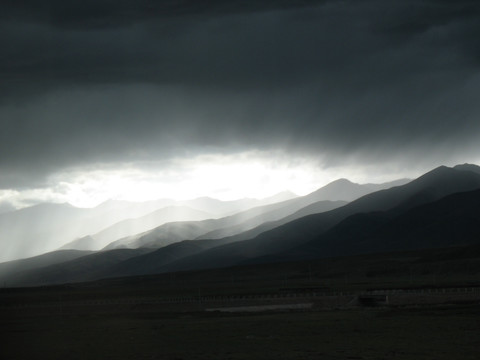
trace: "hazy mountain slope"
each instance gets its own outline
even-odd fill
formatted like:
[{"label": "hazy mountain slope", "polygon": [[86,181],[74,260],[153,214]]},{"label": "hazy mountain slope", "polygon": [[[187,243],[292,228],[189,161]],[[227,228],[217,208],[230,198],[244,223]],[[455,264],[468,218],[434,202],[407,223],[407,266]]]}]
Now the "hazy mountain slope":
[{"label": "hazy mountain slope", "polygon": [[220,246],[180,260],[166,266],[166,270],[178,270],[232,265],[251,258],[272,254],[288,250],[305,243],[316,238],[349,216],[359,213],[375,211],[383,211],[396,208],[397,212],[405,211],[423,203],[434,201],[452,193],[471,190],[480,188],[480,174],[469,171],[462,171],[444,167],[440,167],[405,185],[373,193],[365,196],[342,207],[323,213],[306,216],[265,232],[253,239],[242,241]]},{"label": "hazy mountain slope", "polygon": [[201,221],[182,221],[167,223],[145,232],[117,240],[107,245],[104,249],[107,250],[122,248],[132,248],[145,247],[156,248],[168,245],[183,240],[192,240],[201,237],[203,234],[210,233],[215,230],[238,226],[238,232],[244,227],[253,226],[268,219],[269,213],[264,211],[281,206],[276,204],[269,204],[271,205],[262,206],[251,209],[225,217],[218,219],[209,219]]},{"label": "hazy mountain slope", "polygon": [[[42,204],[14,211],[7,212],[0,214],[0,261],[5,261],[28,257],[55,250],[67,243],[79,238],[94,234],[122,220],[140,217],[157,210],[169,206],[186,206],[196,210],[209,213],[208,209],[214,209],[215,217],[245,210],[255,206],[262,205],[282,199],[289,198],[294,195],[290,193],[282,193],[275,196],[261,200],[253,199],[244,199],[226,202],[208,198],[202,198],[185,201],[177,201],[165,199],[143,202],[136,202],[109,200],[93,208],[77,208],[67,204]],[[88,242],[85,238],[80,247],[87,248]]]},{"label": "hazy mountain slope", "polygon": [[392,181],[379,184],[369,183],[363,185],[372,191],[369,192],[374,192],[391,188],[392,187],[401,186],[406,184],[411,181],[411,179],[403,178],[404,179],[399,179]]},{"label": "hazy mountain slope", "polygon": [[[57,248],[62,239],[67,239],[76,237],[83,229],[78,229],[79,225],[88,219],[88,211],[83,209],[79,209],[67,204],[42,204],[12,212],[6,213],[0,215],[0,261],[4,261],[33,256]],[[85,231],[89,231],[88,227]]]},{"label": "hazy mountain slope", "polygon": [[132,236],[120,239],[111,243],[104,248],[104,250],[108,250],[124,248],[137,248],[141,247],[156,248],[162,247],[179,241],[195,239],[198,235],[204,233],[213,229],[215,223],[211,220],[204,220],[206,221],[188,222],[178,222],[168,223],[146,232]]},{"label": "hazy mountain slope", "polygon": [[284,191],[260,200],[260,204],[256,206],[262,206],[282,202],[293,199],[298,197],[298,195],[290,191]]},{"label": "hazy mountain slope", "polygon": [[387,189],[393,186],[404,184],[411,180],[406,179],[380,184],[366,184],[362,185],[353,183],[345,179],[339,179],[307,195],[292,200],[287,202],[276,204],[277,208],[268,213],[269,217],[265,216],[260,223],[255,226],[254,222],[246,223],[238,226],[218,229],[203,235],[198,238],[205,239],[217,239],[229,237],[229,242],[251,239],[266,231],[270,230],[281,225],[307,215],[328,211],[344,205],[349,201],[353,201],[363,194],[367,194],[382,189]]},{"label": "hazy mountain slope", "polygon": [[93,234],[119,221],[133,216],[138,217],[154,210],[163,203],[163,201],[138,203],[115,201],[108,201],[94,208],[77,208],[67,204],[41,204],[8,213],[0,214],[0,261],[4,261],[28,257],[58,249],[62,245],[77,238]]},{"label": "hazy mountain slope", "polygon": [[189,207],[209,213],[213,214],[217,217],[224,217],[229,215],[247,210],[254,207],[262,206],[291,199],[298,196],[288,191],[285,191],[263,199],[254,199],[248,198],[229,201],[223,201],[207,197],[203,197],[191,200],[177,202],[177,205],[180,205]]},{"label": "hazy mountain slope", "polygon": [[211,214],[183,206],[170,206],[158,210],[138,218],[124,220],[113,225],[93,235],[77,239],[62,246],[62,249],[98,250],[104,247],[115,240],[147,231],[164,224],[168,222],[183,221],[196,221],[211,218]]},{"label": "hazy mountain slope", "polygon": [[25,259],[17,260],[1,263],[0,264],[0,282],[4,285],[9,285],[11,277],[16,273],[41,268],[46,266],[73,260],[92,253],[89,251],[67,250],[61,250]]},{"label": "hazy mountain slope", "polygon": [[102,247],[110,242],[123,237],[132,235],[152,229],[168,222],[183,221],[197,221],[212,218],[211,214],[204,211],[194,209],[184,206],[171,206],[159,209],[153,212],[138,218],[127,219],[113,225],[93,235],[94,238],[104,243]]},{"label": "hazy mountain slope", "polygon": [[[307,204],[311,205],[308,211],[317,212],[326,211],[344,205],[344,201],[315,201],[319,198],[326,196],[327,192],[320,190],[310,194],[281,202],[253,208],[221,219],[213,219],[196,222],[183,222],[169,223],[147,232],[124,238],[109,245],[105,249],[145,247],[158,247],[167,246],[168,253],[175,253],[175,259],[161,252],[151,257],[159,256],[156,265],[151,267],[149,271],[158,271],[160,266],[185,256],[193,254],[193,249],[197,252],[206,249],[195,246],[181,240],[196,238],[195,234],[203,234],[209,230],[218,226],[225,226],[217,231],[220,235],[224,231],[233,232],[239,232],[245,229],[272,219],[282,218],[303,207]],[[351,186],[356,189],[363,187],[344,180],[340,180],[326,186],[326,188],[337,187],[340,183],[344,192]],[[94,247],[95,241],[91,236],[76,241],[75,247],[83,246],[88,249]],[[211,247],[229,243],[238,240],[234,237],[229,237],[213,242],[207,242]],[[119,270],[119,274],[134,273],[139,273],[140,270],[134,271],[128,270],[135,268],[126,264],[123,273]],[[338,196],[345,197],[345,193],[334,194],[328,192],[328,196],[334,198]],[[294,216],[301,217],[306,209]],[[268,223],[273,227],[282,223]],[[109,270],[105,270],[104,276],[109,276]],[[290,194],[276,196],[277,199]],[[261,228],[257,227],[256,232]]]},{"label": "hazy mountain slope", "polygon": [[146,249],[121,249],[104,252],[98,252],[65,262],[25,271],[14,273],[9,278],[9,283],[15,286],[28,286],[46,284],[54,284],[84,281],[97,278],[97,273],[101,273],[115,264],[130,258],[144,254],[152,250]]},{"label": "hazy mountain slope", "polygon": [[[394,249],[399,239],[426,239],[427,243],[436,239],[441,234],[448,234],[447,225],[452,229],[458,229],[459,221],[452,221],[456,216],[464,220],[461,227],[465,229],[464,233],[470,234],[478,240],[478,210],[480,193],[464,194],[455,194],[456,190],[461,191],[471,188],[480,189],[480,174],[469,171],[440,167],[430,172],[406,185],[370,194],[344,206],[324,213],[306,216],[262,234],[255,239],[226,244],[230,239],[182,241],[151,252],[147,249],[110,251],[101,252],[62,263],[24,272],[16,275],[15,280],[24,284],[55,283],[96,279],[106,277],[135,275],[200,268],[227,266],[238,264],[250,259],[254,261],[265,261],[262,256],[274,254],[280,261],[285,254],[312,252],[324,247],[324,240],[330,235],[332,244],[336,244],[335,239],[340,239],[337,250],[345,248],[344,240],[351,245],[351,239],[365,239],[355,245],[370,248],[381,239],[390,239],[390,246],[383,240],[383,251]],[[442,198],[441,194],[451,192],[455,193],[450,197]],[[465,196],[464,203],[458,201],[461,196]],[[441,200],[426,200],[438,196]],[[464,214],[476,213],[470,218]],[[412,241],[414,248],[418,245],[417,241]],[[360,251],[352,245],[352,251]],[[306,242],[309,247],[301,248]],[[392,234],[399,234],[397,240]],[[439,246],[451,244],[443,242]],[[425,229],[429,229],[430,233],[425,233]],[[430,229],[438,227],[435,232]]]},{"label": "hazy mountain slope", "polygon": [[[136,244],[145,247],[157,247],[164,246],[159,249],[144,255],[137,256],[124,261],[112,262],[107,266],[102,266],[97,262],[90,262],[79,270],[81,273],[76,273],[77,266],[72,266],[68,263],[63,264],[68,270],[71,281],[79,281],[118,276],[126,276],[157,273],[163,271],[163,267],[170,263],[182,258],[192,255],[213,247],[222,245],[234,241],[228,238],[215,240],[189,240],[179,241],[183,238],[186,238],[192,234],[191,232],[202,231],[206,229],[201,226],[212,222],[206,220],[205,222],[183,223],[170,223],[160,227],[151,232],[147,232],[139,236],[135,236],[128,238]],[[25,275],[22,281],[26,283],[28,279],[31,284],[37,281],[41,281],[45,283],[52,281],[57,281],[56,269],[51,276],[52,269],[44,270],[40,268],[34,278],[29,278]],[[335,204],[342,204],[345,202],[323,202],[335,207]],[[105,252],[105,255],[114,248],[112,243]],[[125,238],[124,245],[128,245]]]},{"label": "hazy mountain slope", "polygon": [[[248,230],[240,232],[234,235],[221,238],[224,242],[228,243],[250,239],[255,237],[262,233],[282,225],[306,215],[324,212],[343,206],[348,203],[344,201],[319,201],[309,205],[289,215],[283,217],[278,220],[270,221],[266,221]],[[206,238],[208,234],[216,233],[213,231],[202,236],[201,238]],[[220,233],[225,233],[224,229],[220,229]]]},{"label": "hazy mountain slope", "polygon": [[346,179],[340,179],[330,183],[309,195],[314,196],[317,201],[324,200],[334,200],[353,201],[369,193],[389,188],[395,186],[403,185],[411,180],[406,179],[402,179],[381,184],[360,184],[354,183]]},{"label": "hazy mountain slope", "polygon": [[[352,199],[362,194],[371,192],[372,185],[359,185],[344,179],[340,179],[329,184],[310,194],[280,202],[256,207],[221,218],[206,220],[201,223],[195,222],[178,222],[173,225],[166,224],[152,230],[150,234],[146,233],[120,239],[106,246],[105,249],[124,248],[134,248],[143,246],[156,247],[161,247],[180,240],[199,239],[218,239],[239,234],[254,228],[264,223],[279,220],[307,206],[326,198],[333,199],[341,198]],[[344,204],[344,202],[326,202],[317,204],[316,208],[312,207],[310,211],[315,212],[327,211]],[[245,239],[240,236],[237,240],[233,238],[228,242]],[[277,223],[270,228],[281,224]],[[379,187],[388,186],[380,184]],[[209,201],[207,197],[202,200]]]},{"label": "hazy mountain slope", "polygon": [[186,207],[211,214],[215,217],[222,216],[226,216],[232,213],[246,210],[250,208],[275,202],[277,198],[280,199],[295,197],[292,193],[285,192],[263,199],[241,199],[228,201],[224,201],[207,197],[202,197],[189,200],[180,201],[169,199],[164,199],[142,202],[132,202],[126,201],[110,200],[100,205],[95,208],[97,212],[103,212],[105,213],[129,211],[128,216],[123,216],[115,222],[117,222],[123,219],[140,217],[148,214],[156,210],[172,206],[179,206]]},{"label": "hazy mountain slope", "polygon": [[97,240],[92,236],[89,235],[82,237],[74,240],[66,244],[59,248],[61,250],[69,249],[80,250],[92,250],[90,251],[98,250],[97,247]]},{"label": "hazy mountain slope", "polygon": [[[248,212],[242,213],[247,220],[243,220],[236,214],[234,225],[221,227],[198,237],[197,239],[219,239],[240,234],[269,222],[276,222],[287,217],[293,213],[297,212],[297,209],[302,209],[306,199],[297,199],[303,201],[291,201],[275,204],[274,208],[270,205],[266,207],[256,208],[249,210]],[[316,203],[317,205],[312,207],[312,213],[327,211],[345,205],[346,201],[321,201]],[[231,221],[219,225],[231,224]],[[267,211],[269,208],[273,208],[273,210]],[[260,211],[254,211],[258,209]]]},{"label": "hazy mountain slope", "polygon": [[[143,248],[137,249],[117,249],[92,253],[73,250],[66,250],[58,251],[39,256],[39,260],[34,258],[14,261],[3,267],[0,263],[0,281],[9,286],[31,286],[95,280],[105,278],[158,273],[163,266],[178,259],[191,255],[215,246],[219,240],[186,240],[155,250]],[[60,256],[61,252],[66,254]]]},{"label": "hazy mountain slope", "polygon": [[164,247],[144,255],[137,256],[119,263],[107,269],[98,275],[99,278],[139,275],[154,274],[160,272],[163,266],[181,258],[189,256],[218,245],[218,240],[185,240]]},{"label": "hazy mountain slope", "polygon": [[[122,206],[134,206],[135,209],[141,205],[142,209],[151,208],[156,211],[145,213],[141,218],[135,219],[124,219],[121,224],[113,224],[111,228],[102,228],[100,232],[90,236],[95,239],[99,239],[101,243],[96,248],[103,248],[111,242],[123,238],[136,235],[169,222],[194,222],[204,219],[239,211],[245,212],[249,209],[259,204],[268,204],[279,199],[290,198],[296,195],[288,192],[284,192],[262,200],[254,199],[242,199],[230,201],[223,201],[206,197],[183,201],[175,201],[166,199],[136,204],[121,202]],[[181,238],[183,233],[188,234],[188,240],[191,236],[192,226],[187,226],[187,230],[181,231],[176,238]],[[170,206],[159,208],[162,204],[170,204]],[[207,223],[205,231],[209,231],[210,228]],[[174,236],[171,225],[169,233]],[[116,206],[110,206],[109,209],[114,209]],[[111,203],[115,204],[119,202],[112,201]],[[179,229],[178,225],[174,226]]]},{"label": "hazy mountain slope", "polygon": [[[303,196],[262,206],[258,206],[232,215],[211,221],[214,230],[200,235],[196,239],[218,239],[245,231],[265,222],[279,219],[291,214],[307,205],[317,201],[319,196],[315,192],[310,194]],[[344,203],[340,202],[329,206],[337,206]]]}]

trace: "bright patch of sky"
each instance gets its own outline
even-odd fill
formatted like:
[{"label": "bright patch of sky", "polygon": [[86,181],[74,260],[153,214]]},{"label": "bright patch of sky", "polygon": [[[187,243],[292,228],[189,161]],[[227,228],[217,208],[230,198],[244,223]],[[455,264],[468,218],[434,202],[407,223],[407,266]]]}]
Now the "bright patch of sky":
[{"label": "bright patch of sky", "polygon": [[7,202],[17,208],[28,206],[44,202],[69,203],[78,207],[93,207],[109,199],[133,201],[145,201],[164,198],[183,200],[206,196],[223,200],[231,200],[243,198],[264,198],[287,190],[299,195],[305,195],[339,178],[346,178],[357,183],[390,181],[401,177],[405,172],[399,173],[385,167],[383,175],[377,171],[375,179],[368,168],[351,166],[341,168],[322,165],[325,159],[290,158],[281,153],[252,151],[227,155],[207,154],[186,158],[178,158],[163,162],[149,162],[115,165],[96,165],[95,167],[70,169],[53,175],[49,178],[50,187],[17,191],[4,191],[0,193],[0,202]]}]

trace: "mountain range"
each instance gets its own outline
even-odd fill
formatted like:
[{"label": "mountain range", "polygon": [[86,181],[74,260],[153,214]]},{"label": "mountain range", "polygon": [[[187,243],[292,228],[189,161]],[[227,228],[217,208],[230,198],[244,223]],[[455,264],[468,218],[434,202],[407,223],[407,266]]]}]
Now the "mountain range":
[{"label": "mountain range", "polygon": [[[232,201],[222,201],[206,197],[185,201],[177,201],[169,199],[141,202],[136,202],[109,200],[93,208],[78,208],[66,203],[62,204],[47,203],[0,214],[0,261],[7,261],[37,255],[60,248],[67,244],[66,248],[95,250],[103,247],[110,241],[117,240],[113,235],[117,232],[124,235],[130,235],[135,233],[135,228],[140,228],[144,231],[170,221],[189,220],[196,220],[222,216],[246,210],[255,206],[265,205],[295,197],[291,192],[284,192],[265,199],[243,199]],[[121,224],[115,225],[125,220],[132,220]],[[152,218],[156,223],[152,225]]]},{"label": "mountain range", "polygon": [[413,180],[380,185],[360,185],[341,179],[308,195],[255,207],[226,216],[198,221],[182,221],[166,223],[145,232],[120,239],[110,243],[101,251],[62,250],[27,259],[0,264],[0,280],[13,285],[34,285],[84,281],[112,277],[129,276],[242,265],[247,266],[255,263],[297,261],[383,252],[466,246],[480,243],[480,232],[477,225],[480,221],[480,166],[465,164],[450,168],[441,166]]},{"label": "mountain range", "polygon": [[434,201],[451,194],[480,188],[480,173],[476,172],[444,167],[440,167],[404,185],[371,193],[336,209],[322,213],[305,216],[261,233],[255,238],[216,247],[198,254],[181,259],[168,265],[165,270],[171,271],[186,270],[219,266],[232,266],[256,258],[288,251],[314,240],[351,215],[380,211],[392,210],[396,215],[420,205]]},{"label": "mountain range", "polygon": [[147,232],[117,240],[109,244],[105,249],[146,247],[161,247],[181,240],[204,239],[222,239],[223,243],[233,242],[246,239],[266,230],[295,219],[310,214],[324,212],[344,205],[349,201],[354,200],[377,189],[387,188],[393,185],[406,182],[409,180],[401,180],[389,183],[374,185],[370,184],[364,185],[356,184],[344,179],[339,179],[307,195],[271,204],[255,207],[232,215],[217,219],[210,219],[205,221],[168,223]]}]

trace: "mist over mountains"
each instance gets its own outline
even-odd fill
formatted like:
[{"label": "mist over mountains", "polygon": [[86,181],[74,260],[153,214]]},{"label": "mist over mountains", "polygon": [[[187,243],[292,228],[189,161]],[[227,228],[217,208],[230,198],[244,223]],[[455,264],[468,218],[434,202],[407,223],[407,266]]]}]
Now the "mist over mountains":
[{"label": "mist over mountains", "polygon": [[[252,207],[226,216],[210,219],[167,222],[147,231],[110,241],[117,234],[143,226],[150,221],[162,221],[161,212],[176,214],[183,212],[185,208],[166,207],[136,218],[122,220],[99,232],[63,245],[63,249],[26,259],[0,263],[0,279],[13,286],[63,283],[180,271],[254,264],[269,262],[302,261],[338,256],[348,256],[381,252],[415,250],[434,248],[469,246],[480,242],[478,226],[480,219],[480,166],[465,164],[450,168],[442,166],[431,171],[410,182],[406,180],[380,185],[361,185],[352,183],[345,179],[335,181],[307,195],[281,201],[284,194],[277,197],[279,201]],[[107,214],[113,209],[113,202],[92,210],[78,209],[65,205],[47,205],[18,212],[22,214],[44,214],[40,210],[53,209],[52,216],[65,207],[71,212],[63,212],[65,220],[77,213],[84,215],[89,211]],[[187,216],[208,217],[207,211],[188,208]],[[222,204],[224,211],[245,207],[245,201],[238,203]],[[197,207],[202,201],[196,200]],[[211,205],[212,199],[205,202]]]},{"label": "mist over mountains", "polygon": [[[476,189],[480,187],[480,173],[468,171],[461,171],[444,167],[440,167],[402,186],[371,193],[334,210],[302,217],[262,233],[255,238],[214,248],[204,253],[188,258],[182,259],[169,266],[169,270],[181,270],[210,267],[214,264],[221,266],[230,266],[263,256],[288,251],[311,241],[327,231],[351,215],[376,211],[384,211],[392,209],[397,213],[401,213],[419,205],[431,202],[453,193]],[[371,251],[375,251],[374,247]]]},{"label": "mist over mountains", "polygon": [[[342,190],[335,182],[308,196],[301,197],[296,200],[293,193],[285,192],[263,199],[243,199],[232,201],[223,201],[206,197],[185,201],[177,201],[166,199],[138,203],[125,201],[107,201],[94,208],[77,208],[68,204],[42,204],[16,211],[0,214],[0,261],[10,260],[32,256],[57,249],[99,250],[113,242],[122,239],[118,244],[127,244],[142,236],[144,243],[154,247],[185,239],[193,239],[214,230],[223,231],[212,237],[216,238],[237,234],[269,220],[276,220],[316,201],[323,200],[338,200],[337,196],[343,199],[351,200],[372,190],[370,185],[344,184]],[[155,245],[146,240],[147,234],[137,235],[167,223],[182,221],[197,221],[211,219],[201,224],[188,226],[168,225],[169,229],[176,228],[184,230],[167,230],[164,237],[168,237],[159,245]],[[110,248],[125,247],[136,247],[136,245],[111,245]],[[219,222],[213,218],[227,217]],[[270,212],[262,219],[259,215]],[[193,231],[195,225],[197,230]]]},{"label": "mist over mountains", "polygon": [[169,199],[165,199],[143,202],[136,202],[109,200],[93,208],[78,208],[68,204],[59,204],[47,203],[5,213],[0,215],[0,261],[22,258],[36,255],[62,247],[67,248],[98,250],[119,237],[130,235],[153,228],[167,222],[183,220],[197,220],[217,217],[245,210],[255,206],[268,204],[279,200],[288,199],[296,195],[286,192],[278,195],[260,200],[254,199],[242,199],[235,201],[222,201],[208,197],[198,198],[188,201],[177,201]]}]

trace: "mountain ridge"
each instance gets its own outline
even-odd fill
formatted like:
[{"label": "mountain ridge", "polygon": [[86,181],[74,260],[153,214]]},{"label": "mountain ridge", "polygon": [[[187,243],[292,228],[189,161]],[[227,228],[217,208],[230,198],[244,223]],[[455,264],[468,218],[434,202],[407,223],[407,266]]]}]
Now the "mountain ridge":
[{"label": "mountain ridge", "polygon": [[166,270],[171,271],[185,270],[218,266],[231,266],[251,258],[259,257],[287,250],[305,243],[334,226],[347,217],[356,213],[387,210],[396,207],[404,211],[411,207],[419,205],[417,200],[412,198],[416,194],[429,188],[429,196],[421,198],[423,202],[432,201],[455,192],[480,188],[480,174],[468,171],[460,171],[445,167],[439,167],[404,185],[375,192],[364,196],[342,207],[324,213],[308,215],[265,232],[252,239],[242,241],[220,246],[178,261],[167,266]]},{"label": "mountain ridge", "polygon": [[[178,240],[183,236],[184,240],[199,239],[221,239],[229,236],[229,242],[245,239],[242,235],[250,230],[257,236],[258,232],[269,226],[264,224],[268,223],[272,226],[278,226],[278,221],[313,203],[319,203],[314,207],[304,210],[306,213],[321,212],[343,205],[337,200],[341,198],[353,200],[364,194],[371,192],[371,185],[365,185],[357,184],[345,179],[339,179],[328,184],[307,195],[276,203],[255,207],[232,215],[217,219],[207,219],[201,223],[191,223],[185,222],[185,226],[194,227],[200,230],[196,237],[191,231],[182,236],[181,224],[162,225],[166,231],[158,228],[150,230],[159,234],[159,245],[164,246]],[[142,239],[150,234],[140,234],[131,238],[120,239],[106,246],[105,249],[128,247],[132,248],[146,245]],[[375,185],[379,188],[384,188],[390,186],[391,182]],[[166,227],[175,228],[178,233],[173,233]],[[328,200],[336,200],[337,202],[328,203]],[[166,236],[173,237],[168,242]],[[135,246],[135,237],[139,240]],[[202,226],[206,231],[202,232]],[[402,182],[407,180],[397,180]]]},{"label": "mountain ridge", "polygon": [[[304,216],[264,232],[250,239],[233,242],[229,237],[214,240],[202,239],[182,241],[163,247],[157,250],[145,248],[130,252],[102,251],[77,259],[50,267],[30,270],[31,279],[27,273],[22,274],[24,283],[39,281],[63,281],[68,278],[75,282],[115,276],[125,276],[222,267],[262,262],[299,260],[306,254],[318,256],[314,241],[318,239],[323,244],[328,236],[332,245],[337,242],[337,249],[345,246],[344,241],[359,238],[358,246],[371,246],[379,237],[372,236],[372,232],[389,224],[392,220],[406,218],[405,223],[398,223],[394,233],[401,234],[404,229],[413,228],[422,221],[413,220],[411,212],[425,216],[429,214],[436,222],[437,229],[442,229],[443,223],[449,223],[434,212],[446,208],[438,205],[451,198],[458,202],[461,196],[466,196],[476,206],[475,210],[465,210],[460,217],[467,228],[472,229],[479,222],[478,215],[470,221],[469,212],[479,213],[477,197],[480,197],[480,172],[457,168],[439,167],[406,184],[370,193],[343,206],[324,212]],[[327,256],[339,256],[345,254],[332,252],[323,254]],[[464,245],[461,241],[446,244],[451,246]],[[378,246],[378,250],[387,251],[392,249]],[[353,254],[355,250],[354,245],[349,245]],[[288,256],[296,253],[300,258]],[[389,232],[387,238],[395,238]],[[66,270],[64,274],[61,270],[63,266]],[[474,191],[475,197],[468,193]],[[449,205],[454,211],[456,206]]]}]

